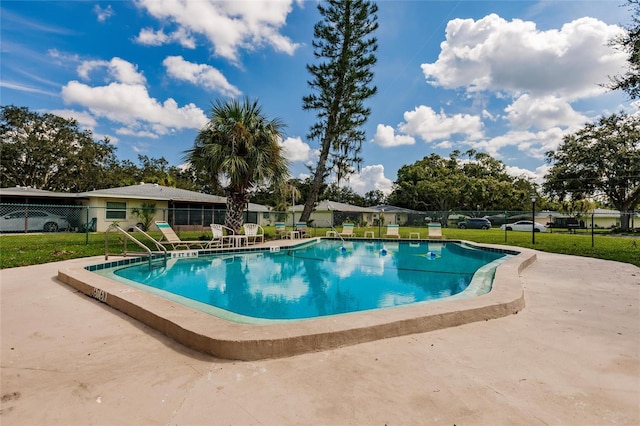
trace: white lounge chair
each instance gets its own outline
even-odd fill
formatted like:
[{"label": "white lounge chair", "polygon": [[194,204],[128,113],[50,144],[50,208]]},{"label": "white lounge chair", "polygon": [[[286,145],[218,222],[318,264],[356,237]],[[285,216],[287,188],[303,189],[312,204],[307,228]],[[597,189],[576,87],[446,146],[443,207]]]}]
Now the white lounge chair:
[{"label": "white lounge chair", "polygon": [[203,249],[209,245],[209,241],[182,241],[179,237],[168,223],[163,221],[156,221],[155,223],[158,228],[162,234],[162,239],[158,241],[161,244],[166,245],[170,245],[174,251],[181,247],[188,249],[196,247]]},{"label": "white lounge chair", "polygon": [[354,224],[350,223],[346,223],[344,224],[343,225],[342,230],[339,234],[340,236],[353,237],[354,235]]},{"label": "white lounge chair", "polygon": [[428,237],[431,238],[436,238],[440,239],[443,238],[441,224],[439,223],[433,223],[433,222],[428,224]]},{"label": "white lounge chair", "polygon": [[276,222],[275,225],[275,233],[276,237],[281,236],[281,238],[288,238],[288,235],[285,223],[283,222]]},{"label": "white lounge chair", "polygon": [[387,230],[384,236],[387,237],[394,237],[399,239],[400,238],[399,229],[400,229],[399,225],[395,224],[391,224],[387,225]]},{"label": "white lounge chair", "polygon": [[302,238],[306,238],[310,236],[308,235],[307,234],[308,230],[307,228],[307,224],[304,222],[299,222],[295,224],[295,229],[298,233],[299,231],[299,236]]}]

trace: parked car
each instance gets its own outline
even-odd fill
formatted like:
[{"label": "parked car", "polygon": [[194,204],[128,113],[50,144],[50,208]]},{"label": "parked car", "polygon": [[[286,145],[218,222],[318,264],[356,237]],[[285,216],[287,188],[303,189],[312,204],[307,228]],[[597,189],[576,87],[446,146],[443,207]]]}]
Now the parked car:
[{"label": "parked car", "polygon": [[483,216],[491,222],[493,226],[498,226],[521,220],[526,220],[532,216],[529,214],[506,215],[504,214],[493,214],[495,215]]},{"label": "parked car", "polygon": [[463,229],[480,229],[487,230],[491,228],[492,224],[488,219],[484,218],[469,218],[466,220],[458,223],[458,228]]},{"label": "parked car", "polygon": [[[532,232],[532,227],[533,221],[522,220],[514,223],[507,224],[500,227],[501,230],[514,231],[523,231]],[[535,222],[533,232],[546,232],[547,228],[543,225]]]},{"label": "parked car", "polygon": [[43,210],[19,210],[0,217],[0,232],[19,232],[32,231],[55,232],[69,229],[69,223],[66,218]]}]

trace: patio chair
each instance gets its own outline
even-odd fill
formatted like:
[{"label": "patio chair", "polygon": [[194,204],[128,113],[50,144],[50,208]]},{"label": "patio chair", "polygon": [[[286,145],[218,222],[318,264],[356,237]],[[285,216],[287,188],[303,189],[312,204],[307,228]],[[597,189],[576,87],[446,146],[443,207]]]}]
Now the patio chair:
[{"label": "patio chair", "polygon": [[97,218],[93,217],[90,222],[82,224],[81,228],[82,232],[96,232],[97,224]]},{"label": "patio chair", "polygon": [[254,223],[246,223],[243,225],[244,233],[247,238],[247,244],[256,244],[260,239],[260,242],[264,242],[264,232],[263,228],[259,225]]},{"label": "patio chair", "polygon": [[275,225],[275,233],[276,237],[281,236],[281,238],[288,238],[285,222],[276,222]]},{"label": "patio chair", "polygon": [[385,234],[383,235],[386,237],[394,237],[399,239],[400,238],[399,229],[400,229],[399,225],[395,224],[390,224],[388,225],[387,226],[387,230]]},{"label": "patio chair", "polygon": [[355,236],[354,233],[354,224],[350,223],[344,223],[342,227],[342,231],[338,234],[341,236],[351,237]]},{"label": "patio chair", "polygon": [[306,238],[310,236],[308,235],[307,234],[308,230],[307,228],[307,224],[304,222],[299,222],[295,224],[295,230],[298,231],[301,238]]},{"label": "patio chair", "polygon": [[208,248],[221,247],[219,248],[229,247],[233,245],[232,239],[228,237],[236,233],[230,228],[220,224],[210,224],[212,232],[212,239],[209,243]]},{"label": "patio chair", "polygon": [[183,247],[189,249],[193,247],[197,247],[203,249],[209,245],[209,241],[182,241],[179,237],[168,223],[163,221],[156,221],[155,223],[158,228],[162,234],[162,238],[158,242],[163,245],[170,245],[174,251],[178,249],[178,248]]},{"label": "patio chair", "polygon": [[428,224],[428,237],[431,238],[436,238],[440,239],[443,238],[441,224],[439,223],[433,223],[433,222]]}]

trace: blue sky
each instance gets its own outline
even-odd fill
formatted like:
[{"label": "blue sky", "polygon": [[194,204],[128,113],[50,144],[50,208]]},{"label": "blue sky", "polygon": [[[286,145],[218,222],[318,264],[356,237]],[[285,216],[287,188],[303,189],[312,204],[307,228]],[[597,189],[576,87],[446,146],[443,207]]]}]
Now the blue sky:
[{"label": "blue sky", "polygon": [[[173,165],[183,164],[183,152],[191,147],[198,130],[206,123],[212,102],[219,98],[247,96],[259,100],[267,117],[281,119],[287,126],[283,143],[293,177],[303,177],[317,157],[317,143],[305,137],[315,118],[312,112],[301,111],[302,97],[308,93],[306,64],[313,62],[313,26],[319,19],[315,1],[263,1],[149,0],[98,2],[90,1],[1,1],[0,102],[77,119],[82,129],[91,129],[98,140],[108,136],[117,149],[117,158],[137,161],[138,154],[165,158]],[[600,85],[626,67],[625,56],[606,44],[631,19],[623,1],[389,1],[379,1],[378,62],[374,69],[378,94],[368,102],[373,111],[365,128],[367,134],[361,170],[347,182],[360,195],[375,188],[388,193],[400,167],[434,153],[447,157],[454,149],[486,152],[505,163],[513,175],[525,174],[540,182],[547,168],[543,153],[556,148],[564,135],[601,116],[622,110],[633,114],[637,109],[622,92],[607,92]]]}]

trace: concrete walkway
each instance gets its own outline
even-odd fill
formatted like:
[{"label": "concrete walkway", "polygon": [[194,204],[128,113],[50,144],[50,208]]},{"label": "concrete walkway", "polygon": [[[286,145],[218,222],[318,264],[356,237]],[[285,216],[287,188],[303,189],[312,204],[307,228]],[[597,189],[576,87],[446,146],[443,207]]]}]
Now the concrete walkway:
[{"label": "concrete walkway", "polygon": [[86,259],[0,271],[1,369],[0,424],[5,425],[219,425],[342,425],[347,424],[388,425],[423,424],[462,425],[565,425],[640,424],[640,268],[625,264],[584,258],[538,253],[538,261],[521,275],[527,307],[518,314],[496,320],[281,359],[252,362],[223,361],[191,351],[118,312],[59,283],[55,278],[59,265],[86,264]]}]

